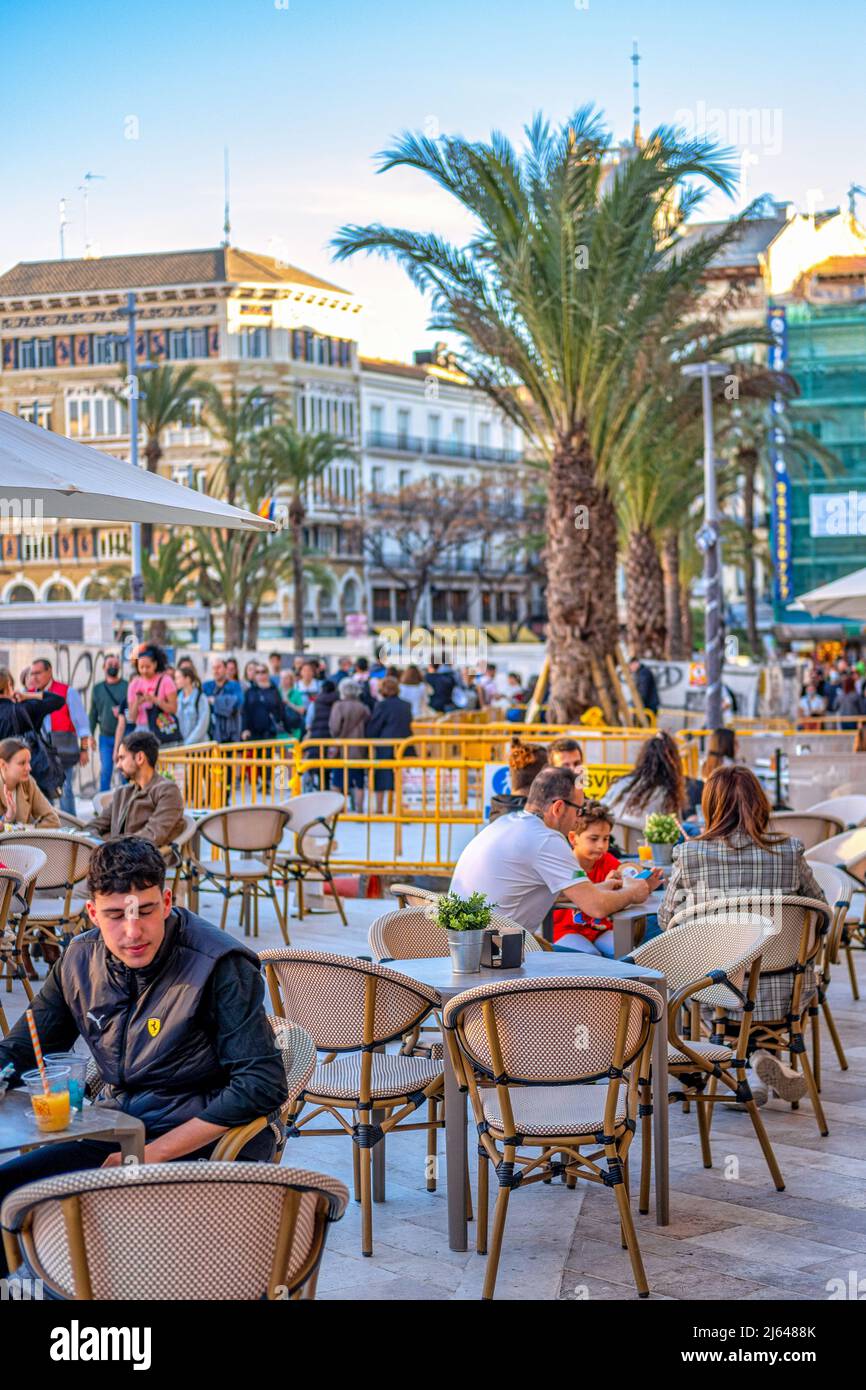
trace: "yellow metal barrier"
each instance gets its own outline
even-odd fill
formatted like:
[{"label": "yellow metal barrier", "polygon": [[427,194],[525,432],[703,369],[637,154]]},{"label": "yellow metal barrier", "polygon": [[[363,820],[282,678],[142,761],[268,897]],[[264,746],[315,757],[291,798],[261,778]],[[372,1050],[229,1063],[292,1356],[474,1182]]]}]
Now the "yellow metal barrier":
[{"label": "yellow metal barrier", "polygon": [[[361,739],[298,744],[283,740],[225,745],[214,744],[165,749],[160,757],[161,771],[177,780],[187,809],[202,811],[269,801],[283,801],[304,791],[331,787],[347,796],[347,806],[340,819],[341,827],[358,827],[342,837],[351,841],[332,856],[332,866],[344,870],[409,870],[412,866],[445,871],[453,867],[465,836],[455,845],[454,828],[478,829],[485,822],[484,773],[491,760],[484,739],[464,739],[460,757],[432,756],[423,750],[426,740],[415,735],[403,741]],[[586,766],[586,793],[600,798],[613,780],[631,771],[631,763],[605,763]],[[359,810],[349,806],[348,771],[362,770],[365,784]],[[393,772],[393,789],[376,789],[377,773]],[[348,757],[349,749],[364,749],[363,757]],[[382,836],[381,827],[391,827],[391,836]]]}]

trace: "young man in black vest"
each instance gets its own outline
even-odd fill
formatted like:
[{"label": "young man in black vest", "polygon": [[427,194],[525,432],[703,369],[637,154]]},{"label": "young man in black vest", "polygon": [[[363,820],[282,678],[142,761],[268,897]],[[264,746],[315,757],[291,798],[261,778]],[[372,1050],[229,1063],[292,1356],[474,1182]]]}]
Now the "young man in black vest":
[{"label": "young man in black vest", "polygon": [[[225,1130],[277,1112],[288,1096],[285,1073],[263,1005],[264,988],[258,958],[239,942],[173,902],[165,883],[165,866],[156,846],[142,839],[130,838],[101,845],[91,858],[87,911],[95,929],[74,937],[31,1006],[44,1053],[69,1051],[80,1035],[85,1038],[104,1082],[99,1102],[141,1118],[146,1130],[145,1162],[206,1157]],[[0,1200],[21,1184],[60,1173],[119,1163],[118,1147],[104,1141],[81,1140],[38,1149],[0,1165]],[[25,1018],[21,1018],[0,1045],[0,1069],[11,1062],[17,1070],[12,1085],[36,1063]],[[244,1159],[269,1159],[274,1155],[275,1135],[267,1126],[244,1148]]]}]

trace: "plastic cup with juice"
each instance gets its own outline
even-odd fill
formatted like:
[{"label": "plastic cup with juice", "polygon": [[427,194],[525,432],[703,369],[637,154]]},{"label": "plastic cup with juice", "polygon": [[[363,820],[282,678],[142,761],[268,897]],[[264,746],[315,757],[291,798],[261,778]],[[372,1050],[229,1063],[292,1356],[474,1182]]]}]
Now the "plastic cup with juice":
[{"label": "plastic cup with juice", "polygon": [[44,1089],[42,1075],[38,1069],[23,1073],[22,1079],[28,1090],[37,1127],[46,1132],[65,1130],[70,1122],[69,1066],[46,1065],[45,1072],[48,1082],[48,1091]]},{"label": "plastic cup with juice", "polygon": [[638,854],[641,861],[646,862],[651,862],[653,857],[652,848],[649,844],[640,844],[638,847]]},{"label": "plastic cup with juice", "polygon": [[70,1105],[73,1112],[80,1113],[83,1109],[85,1093],[88,1058],[74,1053],[65,1054],[47,1054],[44,1060],[48,1066],[69,1067],[69,1087]]}]

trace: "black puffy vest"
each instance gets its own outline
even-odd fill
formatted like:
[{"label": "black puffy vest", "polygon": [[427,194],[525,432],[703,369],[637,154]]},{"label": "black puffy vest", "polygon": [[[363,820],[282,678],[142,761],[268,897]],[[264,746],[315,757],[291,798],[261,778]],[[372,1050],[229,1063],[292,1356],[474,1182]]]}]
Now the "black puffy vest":
[{"label": "black puffy vest", "polygon": [[235,940],[183,908],[175,908],[167,921],[165,938],[152,964],[140,969],[129,969],[105,948],[98,928],[72,939],[61,962],[62,991],[79,1030],[86,1040],[106,1086],[99,1101],[142,1119],[150,1139],[200,1114],[210,1100],[226,1086],[229,1072],[219,1063],[212,1026],[205,1004],[210,979],[218,960],[234,952],[245,956],[260,968],[257,956]]}]

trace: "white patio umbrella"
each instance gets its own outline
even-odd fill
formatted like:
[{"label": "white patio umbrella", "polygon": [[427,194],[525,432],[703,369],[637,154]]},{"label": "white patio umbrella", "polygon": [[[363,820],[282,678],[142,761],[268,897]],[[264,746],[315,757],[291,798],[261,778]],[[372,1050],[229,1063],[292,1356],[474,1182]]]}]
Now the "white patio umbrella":
[{"label": "white patio umbrella", "polygon": [[797,602],[813,617],[828,615],[833,617],[855,621],[866,621],[866,568],[862,568],[838,579],[799,596]]},{"label": "white patio umbrella", "polygon": [[24,516],[29,521],[34,513],[16,505],[37,502],[45,518],[119,522],[145,522],[176,526],[207,526],[266,531],[277,529],[271,521],[179,484],[0,410],[0,518]]}]

